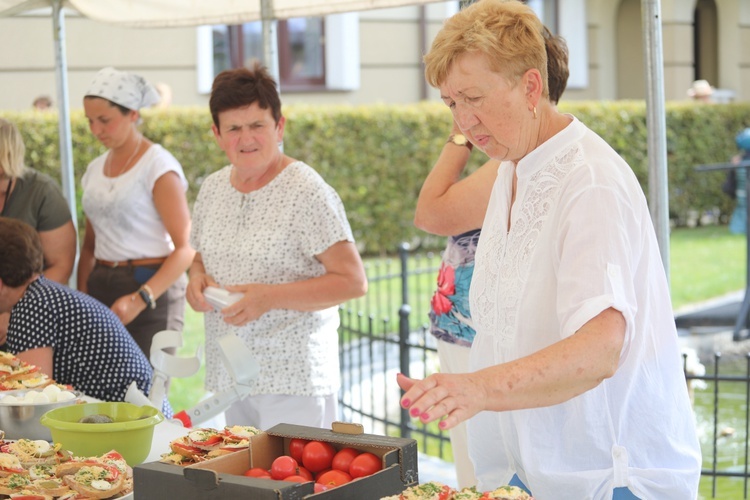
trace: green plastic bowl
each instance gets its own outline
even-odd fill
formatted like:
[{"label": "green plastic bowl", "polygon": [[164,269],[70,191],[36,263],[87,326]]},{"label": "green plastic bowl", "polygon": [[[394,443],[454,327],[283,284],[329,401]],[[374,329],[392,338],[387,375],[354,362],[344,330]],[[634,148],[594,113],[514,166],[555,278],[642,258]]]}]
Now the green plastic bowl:
[{"label": "green plastic bowl", "polygon": [[[150,452],[155,425],[163,421],[164,417],[156,408],[148,406],[137,406],[133,404],[121,402],[100,402],[73,405],[50,410],[41,416],[40,423],[50,429],[53,443],[61,443],[63,449],[69,450],[76,456],[88,457],[101,455],[113,450],[119,452],[130,466],[141,464]],[[113,419],[114,423],[78,423],[82,417],[98,414],[107,415]]]}]

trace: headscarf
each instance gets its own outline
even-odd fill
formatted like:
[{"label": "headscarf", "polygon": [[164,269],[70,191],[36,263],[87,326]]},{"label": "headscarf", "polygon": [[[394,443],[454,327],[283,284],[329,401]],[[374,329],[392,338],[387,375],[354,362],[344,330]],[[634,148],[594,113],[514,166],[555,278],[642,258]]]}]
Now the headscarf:
[{"label": "headscarf", "polygon": [[159,102],[160,97],[156,89],[142,77],[135,74],[117,70],[112,67],[107,67],[100,70],[95,77],[85,95],[103,98],[129,109],[137,111],[145,107],[149,107]]}]

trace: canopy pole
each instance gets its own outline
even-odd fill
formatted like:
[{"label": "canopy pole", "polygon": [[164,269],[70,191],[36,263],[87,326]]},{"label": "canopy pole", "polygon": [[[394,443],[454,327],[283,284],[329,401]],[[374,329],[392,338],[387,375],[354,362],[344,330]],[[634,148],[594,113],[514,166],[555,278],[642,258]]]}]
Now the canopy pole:
[{"label": "canopy pole", "polygon": [[277,83],[277,90],[280,90],[280,80],[277,31],[277,22],[274,18],[273,4],[273,0],[261,0],[262,37],[263,43],[264,64],[268,69],[271,75]]},{"label": "canopy pole", "polygon": [[[280,77],[278,47],[277,27],[277,23],[273,9],[273,0],[261,0],[262,37],[263,45],[264,65],[267,67],[270,74],[275,81],[278,93],[281,94],[280,85]],[[279,149],[283,152],[284,148],[283,141],[279,145]]]},{"label": "canopy pole", "polygon": [[663,83],[663,54],[660,0],[641,0],[643,44],[645,53],[646,99],[647,113],[649,182],[649,205],[664,268],[669,283],[670,276],[669,233],[670,235],[666,139],[665,101]]},{"label": "canopy pole", "polygon": [[[65,44],[65,22],[62,7],[62,0],[52,0],[53,35],[55,50],[56,83],[59,108],[58,130],[59,136],[61,183],[63,194],[68,203],[76,233],[78,232],[77,207],[72,148],[72,137],[70,121],[70,113]],[[75,264],[69,283],[70,287],[75,287],[76,282],[78,254],[76,255]]]}]

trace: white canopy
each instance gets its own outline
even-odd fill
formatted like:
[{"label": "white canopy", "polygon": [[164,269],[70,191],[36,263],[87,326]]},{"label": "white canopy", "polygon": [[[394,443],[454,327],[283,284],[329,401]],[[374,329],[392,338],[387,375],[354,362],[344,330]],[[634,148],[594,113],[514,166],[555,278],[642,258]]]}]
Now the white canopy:
[{"label": "white canopy", "polygon": [[[369,10],[437,2],[442,0],[268,0],[268,15],[262,15],[261,0],[63,0],[62,6],[72,8],[89,18],[103,22],[135,27],[168,27],[219,24],[235,24],[263,19],[285,19],[295,17],[321,16],[336,13]],[[11,16],[34,9],[50,7],[53,0],[0,0],[0,16]]]}]

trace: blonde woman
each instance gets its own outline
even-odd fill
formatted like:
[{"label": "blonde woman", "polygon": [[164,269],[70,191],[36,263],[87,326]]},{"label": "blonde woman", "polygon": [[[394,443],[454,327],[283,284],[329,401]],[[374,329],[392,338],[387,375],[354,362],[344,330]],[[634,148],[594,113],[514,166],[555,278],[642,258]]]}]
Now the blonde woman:
[{"label": "blonde woman", "polygon": [[[57,184],[49,176],[26,167],[24,163],[25,147],[22,137],[17,127],[9,121],[0,118],[0,216],[23,220],[38,232],[41,240],[44,260],[44,276],[48,279],[66,285],[73,271],[77,248],[77,237],[69,208]],[[0,314],[0,344],[4,344],[8,323],[8,314]]]}]

